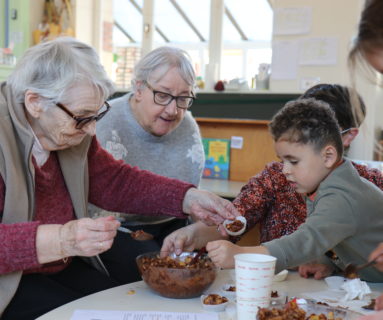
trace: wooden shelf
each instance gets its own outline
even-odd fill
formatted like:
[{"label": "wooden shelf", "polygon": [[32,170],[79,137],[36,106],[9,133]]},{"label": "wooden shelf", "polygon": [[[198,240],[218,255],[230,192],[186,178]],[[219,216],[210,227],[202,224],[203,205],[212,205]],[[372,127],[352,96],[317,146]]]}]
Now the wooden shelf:
[{"label": "wooden shelf", "polygon": [[273,141],[269,133],[268,128],[269,120],[238,119],[203,118],[197,117],[196,120],[200,128],[202,137],[205,138],[231,139],[232,136],[239,136],[243,138],[243,149],[231,149],[230,158],[230,168],[229,179],[233,181],[247,181],[252,176],[264,169],[265,165],[269,162],[277,160],[274,150]]}]

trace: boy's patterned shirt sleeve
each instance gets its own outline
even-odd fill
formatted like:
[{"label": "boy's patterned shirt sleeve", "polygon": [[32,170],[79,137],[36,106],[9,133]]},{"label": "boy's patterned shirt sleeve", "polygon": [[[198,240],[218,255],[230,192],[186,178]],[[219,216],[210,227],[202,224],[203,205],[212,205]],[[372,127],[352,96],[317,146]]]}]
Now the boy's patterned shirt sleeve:
[{"label": "boy's patterned shirt sleeve", "polygon": [[260,223],[261,238],[261,242],[265,242],[294,232],[306,219],[306,206],[303,197],[296,192],[290,185],[282,171],[283,167],[282,163],[274,162],[267,165],[263,171],[251,178],[247,184],[242,188],[241,192],[233,202],[237,208],[247,219],[249,229]]}]

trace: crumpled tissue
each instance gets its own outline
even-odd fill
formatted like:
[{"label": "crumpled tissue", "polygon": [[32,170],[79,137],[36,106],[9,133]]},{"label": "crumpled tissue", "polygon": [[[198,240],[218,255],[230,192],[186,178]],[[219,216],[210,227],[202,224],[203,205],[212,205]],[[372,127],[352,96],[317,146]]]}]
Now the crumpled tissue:
[{"label": "crumpled tissue", "polygon": [[344,301],[352,300],[356,299],[363,300],[366,296],[371,294],[371,290],[367,283],[365,281],[361,281],[358,277],[357,279],[354,279],[346,281],[341,287],[342,289],[346,291],[346,295],[341,299]]}]

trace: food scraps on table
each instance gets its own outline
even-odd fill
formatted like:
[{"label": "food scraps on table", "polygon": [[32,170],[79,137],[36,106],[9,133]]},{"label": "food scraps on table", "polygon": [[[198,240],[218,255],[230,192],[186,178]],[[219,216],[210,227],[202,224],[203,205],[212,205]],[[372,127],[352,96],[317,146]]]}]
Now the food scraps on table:
[{"label": "food scraps on table", "polygon": [[371,299],[369,304],[364,306],[361,307],[368,310],[374,310],[375,308],[375,299]]},{"label": "food scraps on table", "polygon": [[232,292],[236,292],[236,286],[229,286],[229,287],[225,289],[225,291]]},{"label": "food scraps on table", "polygon": [[278,298],[279,297],[278,292],[279,291],[271,291],[271,297],[274,298]]}]

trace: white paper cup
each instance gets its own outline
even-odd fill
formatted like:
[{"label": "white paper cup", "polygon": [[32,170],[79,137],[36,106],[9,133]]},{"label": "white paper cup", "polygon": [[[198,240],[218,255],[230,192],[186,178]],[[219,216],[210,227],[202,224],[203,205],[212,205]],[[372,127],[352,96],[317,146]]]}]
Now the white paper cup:
[{"label": "white paper cup", "polygon": [[271,288],[275,270],[276,258],[268,255],[258,254],[239,254],[234,256],[235,262],[236,284],[237,310],[237,319],[242,320],[255,319],[259,308],[265,308],[269,307],[271,296]]}]

